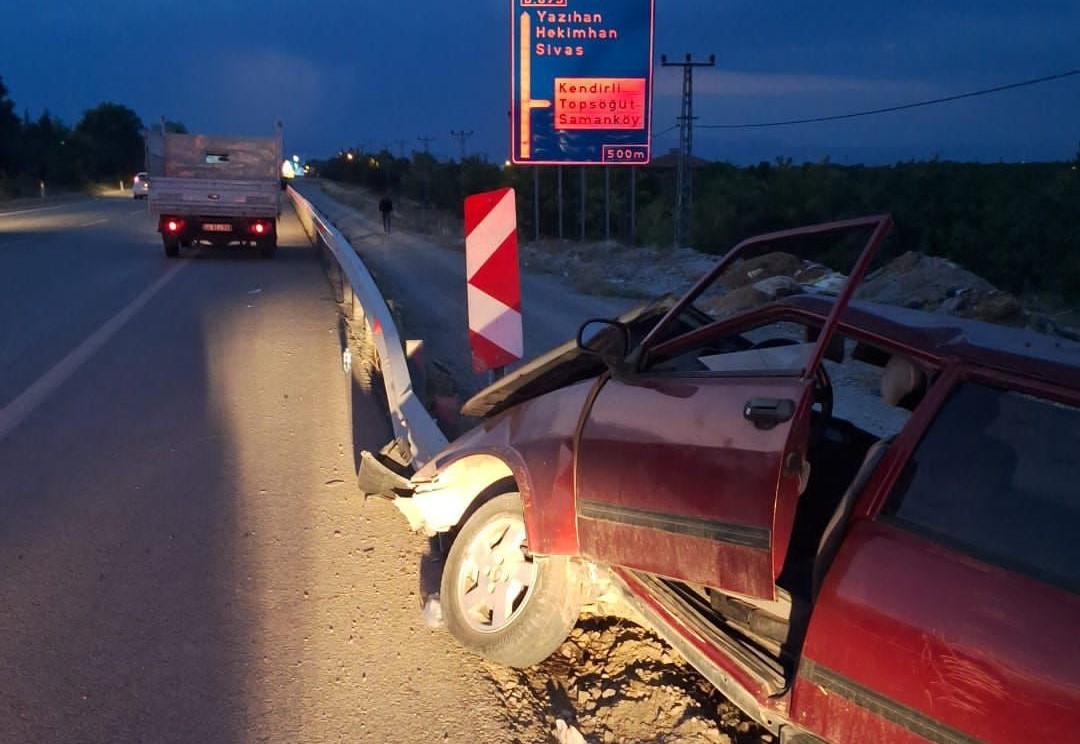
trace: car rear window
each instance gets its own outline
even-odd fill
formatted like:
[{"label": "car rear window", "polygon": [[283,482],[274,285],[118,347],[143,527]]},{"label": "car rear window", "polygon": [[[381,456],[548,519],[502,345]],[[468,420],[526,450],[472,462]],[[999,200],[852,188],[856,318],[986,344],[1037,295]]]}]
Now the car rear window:
[{"label": "car rear window", "polygon": [[1032,396],[965,382],[952,394],[924,436],[885,507],[884,514],[895,522],[985,560],[1076,592],[1080,586],[1080,456],[1080,409]]}]

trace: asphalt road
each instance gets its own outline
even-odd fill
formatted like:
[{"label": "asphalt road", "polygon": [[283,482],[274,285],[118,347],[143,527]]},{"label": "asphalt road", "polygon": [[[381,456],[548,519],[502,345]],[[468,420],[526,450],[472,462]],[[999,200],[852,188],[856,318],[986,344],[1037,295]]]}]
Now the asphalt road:
[{"label": "asphalt road", "polygon": [[391,505],[362,501],[354,486],[354,451],[387,442],[390,433],[379,403],[341,369],[341,328],[329,285],[294,216],[283,215],[279,255],[269,262],[256,254],[208,252],[167,261],[145,207],[128,198],[82,200],[38,211],[0,212],[0,742],[380,742],[541,740],[543,734],[508,723],[477,661],[420,623],[417,567],[425,541],[410,534]]}]

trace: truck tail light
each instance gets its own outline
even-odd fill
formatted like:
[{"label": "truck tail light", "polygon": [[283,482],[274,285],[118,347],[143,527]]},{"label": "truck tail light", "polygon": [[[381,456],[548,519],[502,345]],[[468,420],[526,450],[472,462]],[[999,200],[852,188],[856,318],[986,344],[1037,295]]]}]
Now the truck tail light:
[{"label": "truck tail light", "polygon": [[167,218],[163,223],[167,232],[173,233],[177,233],[183,228],[183,220],[176,218]]},{"label": "truck tail light", "polygon": [[270,230],[269,222],[256,220],[249,223],[249,229],[251,233],[261,236],[269,234]]}]

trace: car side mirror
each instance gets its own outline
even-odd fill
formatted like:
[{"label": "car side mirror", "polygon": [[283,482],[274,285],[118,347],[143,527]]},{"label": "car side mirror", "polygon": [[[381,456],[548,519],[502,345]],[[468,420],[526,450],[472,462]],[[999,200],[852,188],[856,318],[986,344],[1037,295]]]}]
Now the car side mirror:
[{"label": "car side mirror", "polygon": [[607,319],[591,319],[584,322],[577,333],[577,345],[580,350],[588,354],[600,357],[610,369],[616,370],[624,367],[626,358],[631,348],[631,335],[629,327],[620,321]]}]

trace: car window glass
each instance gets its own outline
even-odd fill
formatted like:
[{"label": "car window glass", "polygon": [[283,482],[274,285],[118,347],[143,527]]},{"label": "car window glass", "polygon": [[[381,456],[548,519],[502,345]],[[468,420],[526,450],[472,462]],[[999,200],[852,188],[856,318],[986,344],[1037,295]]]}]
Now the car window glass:
[{"label": "car window glass", "polygon": [[885,507],[884,514],[900,524],[964,550],[980,558],[1071,589],[1080,588],[1080,501],[1077,497],[1080,476],[1080,409],[1014,392],[1004,391],[968,382],[953,393],[921,441]]}]

